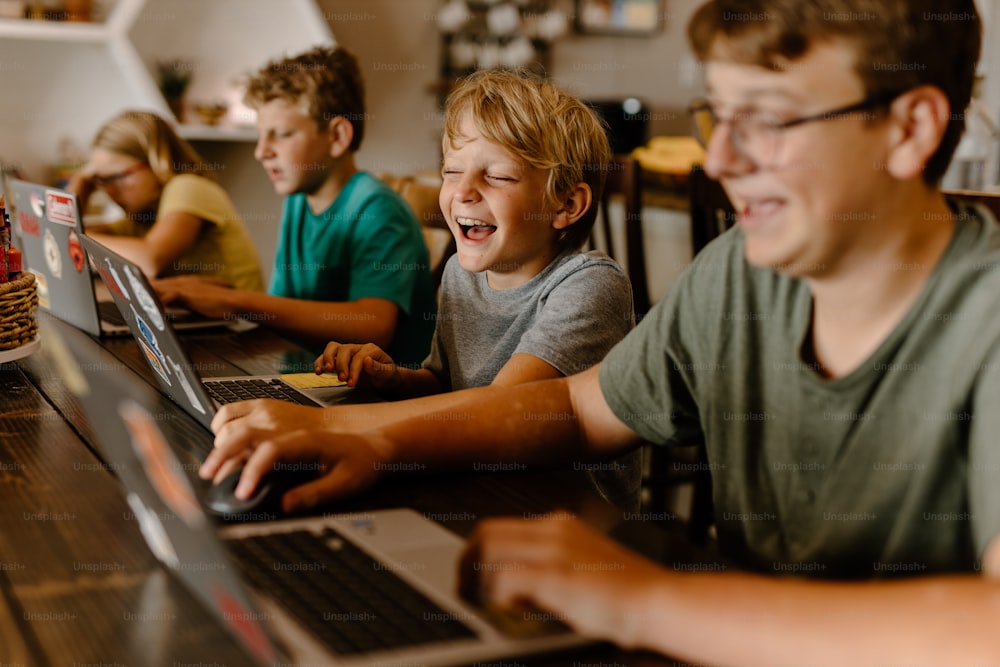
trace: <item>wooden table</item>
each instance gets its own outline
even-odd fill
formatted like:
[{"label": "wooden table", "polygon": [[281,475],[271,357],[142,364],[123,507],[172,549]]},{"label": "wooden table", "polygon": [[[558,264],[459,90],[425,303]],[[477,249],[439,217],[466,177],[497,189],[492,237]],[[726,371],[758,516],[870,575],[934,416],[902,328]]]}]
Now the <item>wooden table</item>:
[{"label": "wooden table", "polygon": [[[231,638],[149,552],[114,474],[114,466],[101,461],[91,427],[43,350],[23,360],[0,365],[0,504],[0,665],[242,665],[248,662]],[[339,503],[325,511],[353,511],[407,505],[465,536],[479,518],[497,515],[535,516],[558,509],[569,511],[666,562],[704,558],[693,550],[668,551],[664,530],[635,520],[576,483],[550,471],[528,471],[517,473],[431,475],[392,480],[349,502]],[[185,336],[186,347],[204,376],[311,369],[311,357],[274,334],[258,329],[237,333],[224,330]],[[212,435],[164,398],[166,417],[160,424],[191,475],[212,444]],[[672,664],[662,658],[605,647],[516,662],[520,664]],[[136,373],[152,384],[154,380],[132,339],[96,341],[123,373]],[[42,315],[41,327],[66,326]]]}]

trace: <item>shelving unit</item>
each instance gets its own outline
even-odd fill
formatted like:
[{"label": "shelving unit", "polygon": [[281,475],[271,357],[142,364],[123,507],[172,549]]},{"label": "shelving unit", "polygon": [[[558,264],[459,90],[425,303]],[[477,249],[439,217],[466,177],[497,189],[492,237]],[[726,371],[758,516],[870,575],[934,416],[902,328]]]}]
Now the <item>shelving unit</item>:
[{"label": "shelving unit", "polygon": [[148,109],[169,118],[173,117],[157,85],[156,62],[179,57],[191,63],[194,74],[187,98],[192,102],[224,101],[231,107],[222,124],[216,127],[194,124],[179,126],[180,133],[195,141],[249,142],[255,139],[252,115],[240,109],[242,79],[270,59],[295,53],[319,44],[334,43],[328,23],[313,0],[108,0],[98,3],[98,15],[105,18],[92,24],[0,19],[0,96],[6,109],[0,125],[0,162],[15,166],[32,180],[49,180],[49,168],[59,160],[59,146],[68,139],[84,151],[101,123],[125,108]]},{"label": "shelving unit", "polygon": [[[534,35],[525,34],[524,25],[510,33],[496,34],[489,29],[487,14],[496,6],[495,2],[487,2],[483,0],[470,0],[466,2],[470,17],[463,26],[456,30],[442,33],[440,77],[436,90],[440,103],[444,101],[456,81],[482,67],[501,67],[509,65],[503,61],[503,50],[516,40],[528,38],[535,54],[528,62],[519,64],[538,74],[545,75],[550,67],[550,43]],[[553,6],[551,0],[519,0],[516,7],[522,21],[529,17],[537,17],[548,11]],[[470,51],[466,63],[456,59],[455,51],[460,44]],[[483,62],[484,49],[491,51],[497,62]]]}]

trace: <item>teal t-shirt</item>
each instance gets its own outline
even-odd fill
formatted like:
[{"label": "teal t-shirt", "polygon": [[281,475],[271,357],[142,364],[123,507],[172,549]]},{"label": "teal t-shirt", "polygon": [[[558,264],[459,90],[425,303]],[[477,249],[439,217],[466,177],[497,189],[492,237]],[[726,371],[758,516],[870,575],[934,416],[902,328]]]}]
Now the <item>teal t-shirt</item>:
[{"label": "teal t-shirt", "polygon": [[419,224],[406,202],[394,191],[368,173],[358,172],[348,182],[328,210],[313,215],[303,194],[291,195],[285,199],[269,293],[277,296],[334,302],[353,301],[368,297],[384,298],[396,304],[400,311],[396,331],[388,352],[397,363],[417,368],[429,352],[436,314],[436,291],[429,267],[429,257]]},{"label": "teal t-shirt", "polygon": [[743,566],[771,573],[860,578],[976,571],[986,545],[1000,533],[1000,325],[1000,229],[987,212],[963,209],[949,246],[913,306],[871,356],[846,376],[827,380],[801,355],[810,333],[812,300],[807,284],[745,262],[741,229],[735,228],[706,248],[644,321],[604,359],[600,373],[602,392],[615,414],[646,440],[665,445],[705,439],[712,479],[719,547]]}]

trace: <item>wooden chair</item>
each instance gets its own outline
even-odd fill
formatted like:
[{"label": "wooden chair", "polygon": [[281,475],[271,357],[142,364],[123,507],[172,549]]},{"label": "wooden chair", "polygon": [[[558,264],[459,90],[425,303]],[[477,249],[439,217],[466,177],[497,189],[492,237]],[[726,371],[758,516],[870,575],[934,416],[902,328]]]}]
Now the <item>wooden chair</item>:
[{"label": "wooden chair", "polygon": [[[692,539],[703,543],[708,539],[715,518],[712,497],[712,481],[704,443],[696,442],[687,445],[668,448],[652,445],[645,445],[646,458],[643,491],[646,510],[653,513],[673,513],[678,507],[682,495],[685,491],[690,501],[687,519],[688,531]],[[735,211],[720,184],[708,177],[699,165],[692,170],[689,180],[689,201],[692,247],[692,256],[696,255],[712,240],[735,224]]]},{"label": "wooden chair", "polygon": [[964,190],[950,190],[943,193],[948,197],[971,204],[975,203],[984,205],[994,216],[998,220],[1000,220],[1000,193]]},{"label": "wooden chair", "polygon": [[735,224],[735,211],[722,186],[706,174],[700,165],[696,165],[692,170],[689,177],[689,203],[692,245],[692,256],[696,255],[712,240],[727,230]]},{"label": "wooden chair", "polygon": [[445,263],[456,250],[455,242],[441,211],[438,199],[440,186],[419,180],[412,175],[398,176],[390,174],[381,174],[380,179],[401,195],[411,208],[420,223],[430,259],[430,266],[436,285],[440,285]]},{"label": "wooden chair", "polygon": [[[591,235],[591,247],[597,247],[595,241],[599,233],[606,253],[624,267],[632,284],[633,304],[637,320],[645,316],[651,307],[648,286],[646,262],[642,226],[642,170],[638,161],[628,155],[615,155],[611,161],[604,190],[598,204],[599,215]],[[624,253],[616,251],[610,203],[612,199],[621,199],[624,213],[623,223],[625,246]]]}]

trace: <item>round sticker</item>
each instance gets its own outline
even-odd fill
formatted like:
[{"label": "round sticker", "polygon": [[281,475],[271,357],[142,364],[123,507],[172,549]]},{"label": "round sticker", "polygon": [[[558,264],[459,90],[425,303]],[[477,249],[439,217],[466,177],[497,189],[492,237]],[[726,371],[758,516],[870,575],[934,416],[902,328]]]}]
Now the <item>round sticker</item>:
[{"label": "round sticker", "polygon": [[74,267],[78,273],[82,273],[86,262],[86,256],[81,244],[78,236],[75,230],[71,230],[68,239],[68,249],[71,260]]},{"label": "round sticker", "polygon": [[51,230],[46,230],[43,240],[43,245],[45,260],[50,273],[53,277],[57,279],[61,278],[62,265],[60,249],[54,235]]},{"label": "round sticker", "polygon": [[158,307],[152,296],[149,293],[142,282],[134,273],[132,267],[126,265],[124,268],[134,296],[143,310],[157,330],[162,331],[165,329],[165,324]]}]

